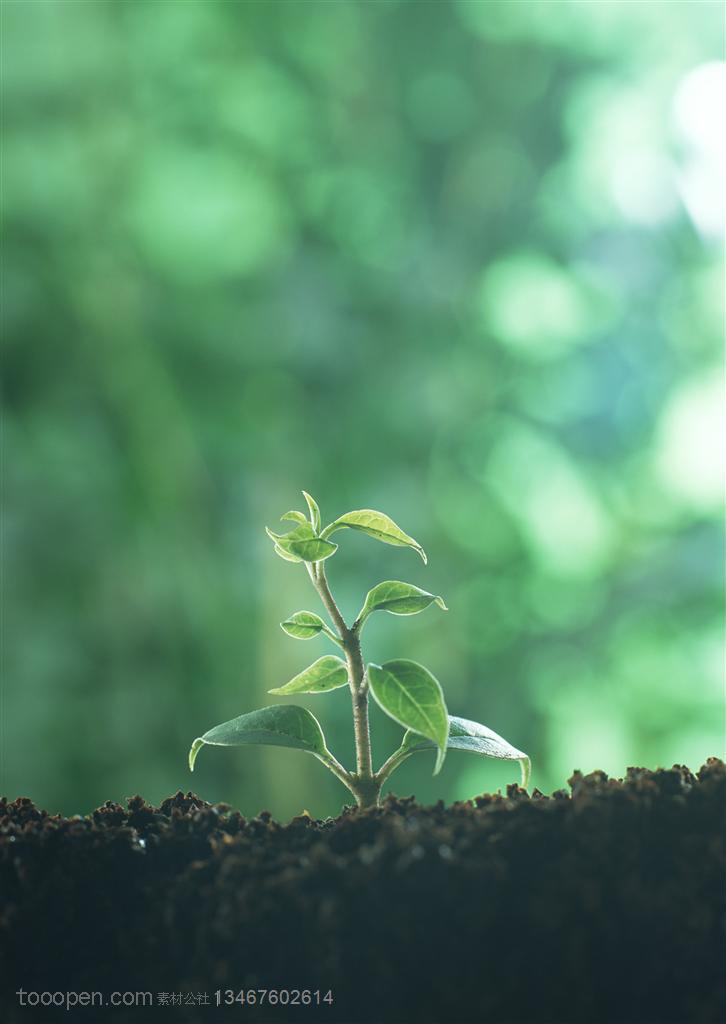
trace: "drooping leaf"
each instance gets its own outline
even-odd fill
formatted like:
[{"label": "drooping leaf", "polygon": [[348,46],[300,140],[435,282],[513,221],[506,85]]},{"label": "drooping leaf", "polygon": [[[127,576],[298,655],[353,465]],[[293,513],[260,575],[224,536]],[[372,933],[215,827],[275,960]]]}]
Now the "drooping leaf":
[{"label": "drooping leaf", "polygon": [[326,540],[321,539],[316,536],[311,525],[306,520],[294,530],[286,534],[277,534],[266,528],[267,534],[282,551],[294,556],[299,560],[310,562],[321,561],[329,557],[337,550],[337,545]]},{"label": "drooping leaf", "polygon": [[312,496],[303,490],[302,493],[308,506],[310,514],[310,521],[315,532],[319,533],[321,525],[321,514],[318,504]]},{"label": "drooping leaf", "polygon": [[[521,751],[513,747],[509,742],[489,728],[479,723],[450,715],[449,721],[450,725],[448,744],[449,748],[469,751],[489,758],[519,761],[522,773],[522,787],[527,788],[531,767],[530,758]],[[430,749],[435,745],[422,736],[410,730],[405,734],[400,750],[412,753],[419,750]]]},{"label": "drooping leaf", "polygon": [[296,522],[299,524],[307,524],[308,521],[306,516],[301,512],[297,510],[290,510],[280,517],[283,520],[291,520]]},{"label": "drooping leaf", "polygon": [[205,745],[205,741],[200,736],[193,741],[188,758],[189,768],[193,773],[196,759],[200,749]]},{"label": "drooping leaf", "polygon": [[387,662],[382,666],[369,664],[367,674],[371,691],[377,702],[388,715],[405,727],[430,740],[439,748],[434,773],[438,773],[444,761],[449,732],[449,719],[441,687],[437,679],[424,667],[413,661],[399,659]]},{"label": "drooping leaf", "polygon": [[322,538],[326,539],[339,529],[349,528],[359,530],[385,543],[398,546],[409,546],[418,552],[425,564],[427,559],[422,547],[411,537],[402,531],[392,519],[383,513],[368,509],[351,511],[340,517],[324,529],[321,534]]},{"label": "drooping leaf", "polygon": [[250,744],[258,744],[297,748],[312,753],[324,762],[330,760],[331,756],[327,748],[321,727],[314,715],[305,708],[293,705],[277,705],[263,708],[238,717],[214,727],[195,740],[190,750],[189,759],[190,770],[194,771],[194,764],[199,751],[203,745],[236,746]]},{"label": "drooping leaf", "polygon": [[348,671],[345,662],[337,656],[331,655],[325,655],[319,659],[284,685],[267,691],[276,695],[286,695],[296,693],[314,693],[327,692],[348,684]]},{"label": "drooping leaf", "polygon": [[359,615],[359,619],[362,623],[374,610],[383,610],[398,615],[412,615],[424,610],[431,604],[435,603],[444,611],[448,610],[442,598],[431,594],[413,585],[397,581],[384,581],[373,588],[368,593],[362,609]]},{"label": "drooping leaf", "polygon": [[326,629],[325,624],[320,616],[310,611],[298,611],[280,624],[282,629],[290,636],[299,639],[309,639],[314,637]]}]

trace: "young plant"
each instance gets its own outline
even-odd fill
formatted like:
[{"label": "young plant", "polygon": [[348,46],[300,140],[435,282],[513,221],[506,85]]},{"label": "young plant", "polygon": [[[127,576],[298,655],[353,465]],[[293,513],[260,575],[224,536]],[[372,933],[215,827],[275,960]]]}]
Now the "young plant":
[{"label": "young plant", "polygon": [[[303,563],[330,619],[330,626],[314,611],[296,611],[280,625],[290,637],[306,641],[322,635],[338,647],[344,656],[325,654],[284,685],[268,691],[276,695],[319,694],[348,685],[351,695],[356,754],[356,770],[347,770],[328,749],[319,721],[307,708],[296,705],[273,705],[248,713],[214,727],[193,742],[188,758],[191,771],[201,747],[206,744],[225,746],[260,744],[297,748],[313,754],[351,791],[361,809],[378,805],[383,785],[395,769],[417,751],[436,749],[434,775],[440,771],[448,748],[466,750],[486,757],[519,761],[525,788],[530,775],[530,758],[484,725],[448,714],[441,686],[431,672],[413,660],[395,659],[380,665],[363,662],[360,635],[370,615],[380,610],[401,616],[416,614],[434,604],[446,612],[444,600],[411,584],[393,580],[382,582],[369,591],[355,621],[349,627],[343,617],[328,585],[325,562],[338,550],[331,537],[343,529],[355,529],[389,545],[413,548],[426,564],[427,559],[422,547],[383,513],[367,509],[349,512],[322,528],[319,508],[313,497],[302,491],[310,514],[291,510],[280,518],[296,523],[294,530],[282,535],[266,529],[277,554],[288,562]],[[393,719],[406,730],[399,747],[374,771],[369,726],[369,695]]]}]

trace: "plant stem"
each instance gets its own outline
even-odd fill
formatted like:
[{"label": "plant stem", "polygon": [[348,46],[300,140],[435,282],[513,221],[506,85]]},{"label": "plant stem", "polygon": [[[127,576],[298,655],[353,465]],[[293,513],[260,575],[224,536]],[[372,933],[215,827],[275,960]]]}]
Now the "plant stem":
[{"label": "plant stem", "polygon": [[400,748],[394,751],[374,775],[381,788],[392,772],[404,761],[410,756],[411,751],[404,751]]},{"label": "plant stem", "polygon": [[323,563],[315,563],[309,570],[309,574],[338,633],[347,664],[352,705],[356,754],[356,773],[348,774],[347,786],[354,794],[361,808],[378,805],[381,785],[373,771],[368,708],[368,686],[366,680],[357,623],[352,628],[348,627],[330,591]]},{"label": "plant stem", "polygon": [[368,706],[368,690],[359,639],[352,631],[344,644],[351,686],[352,701],[357,760],[357,774],[362,779],[371,780],[373,776]]},{"label": "plant stem", "polygon": [[310,572],[311,578],[338,632],[342,642],[344,642],[346,635],[350,632],[333,597],[328,584],[323,563],[314,563]]},{"label": "plant stem", "polygon": [[357,790],[355,786],[355,781],[347,770],[331,755],[331,760],[320,758],[321,762],[329,769],[358,800]]}]

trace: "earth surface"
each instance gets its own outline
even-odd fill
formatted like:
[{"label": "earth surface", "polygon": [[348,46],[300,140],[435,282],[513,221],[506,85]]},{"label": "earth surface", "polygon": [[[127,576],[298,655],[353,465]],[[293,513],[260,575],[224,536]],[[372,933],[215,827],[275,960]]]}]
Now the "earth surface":
[{"label": "earth surface", "polygon": [[348,808],[338,819],[314,820],[304,815],[280,825],[266,812],[247,820],[226,805],[211,805],[192,793],[178,793],[156,808],[135,795],[125,807],[110,801],[86,817],[51,816],[26,798],[0,801],[0,908],[1,1018],[6,1022],[64,1021],[273,1021],[318,1024],[722,1024],[726,1021],[726,765],[712,758],[695,774],[680,765],[668,770],[629,769],[623,781],[575,772],[565,790],[546,796],[517,787],[450,806],[419,806],[413,798],[388,797],[381,808],[363,812]]}]

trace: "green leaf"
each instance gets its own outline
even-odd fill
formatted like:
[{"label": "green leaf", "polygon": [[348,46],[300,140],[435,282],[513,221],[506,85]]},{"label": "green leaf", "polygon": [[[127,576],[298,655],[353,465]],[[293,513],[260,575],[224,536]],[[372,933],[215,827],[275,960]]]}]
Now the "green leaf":
[{"label": "green leaf", "polygon": [[282,548],[275,542],[274,547],[275,553],[284,560],[295,563],[300,563],[302,559],[286,551]]},{"label": "green leaf", "polygon": [[296,522],[299,524],[307,524],[308,521],[304,513],[296,510],[290,510],[280,517],[283,520],[291,520]]},{"label": "green leaf", "polygon": [[205,743],[203,738],[199,737],[194,740],[188,756],[189,769],[193,772],[196,759],[199,751]]},{"label": "green leaf", "polygon": [[413,585],[397,581],[386,581],[379,584],[369,591],[358,619],[362,622],[375,610],[382,610],[397,615],[413,615],[426,609],[430,604],[435,603],[444,611],[448,610],[442,598],[431,594]]},{"label": "green leaf", "polygon": [[280,687],[269,690],[270,694],[283,695],[298,693],[313,693],[326,692],[348,684],[348,671],[345,662],[337,656],[331,655],[325,655],[319,659],[284,685]]},{"label": "green leaf", "polygon": [[403,532],[392,519],[383,513],[367,509],[350,511],[329,525],[321,533],[321,538],[326,539],[339,529],[349,528],[359,530],[378,540],[391,545],[412,547],[418,552],[425,564],[427,559],[422,547],[412,538]]},{"label": "green leaf", "polygon": [[309,611],[297,611],[286,620],[280,624],[282,629],[291,637],[299,639],[309,639],[314,637],[326,629],[325,623],[320,616]]},{"label": "green leaf", "polygon": [[203,745],[236,746],[250,744],[258,744],[297,748],[312,753],[324,762],[330,761],[331,755],[327,749],[321,727],[314,715],[305,708],[293,705],[275,705],[251,712],[214,727],[193,742],[189,755],[190,770],[194,771],[194,764],[199,751]]},{"label": "green leaf", "polygon": [[[450,716],[449,720],[450,726],[448,744],[449,748],[469,751],[489,758],[519,761],[522,773],[522,787],[527,788],[532,764],[528,756],[514,747],[494,731],[479,723],[461,718]],[[412,753],[419,750],[430,749],[435,745],[409,729],[405,735],[400,748],[402,752]]]},{"label": "green leaf", "polygon": [[321,526],[321,515],[319,507],[317,503],[310,494],[303,490],[302,493],[308,506],[310,514],[310,521],[316,534],[319,533]]},{"label": "green leaf", "polygon": [[413,661],[399,659],[387,662],[382,666],[372,664],[368,666],[367,674],[371,691],[377,702],[388,715],[405,727],[432,741],[439,748],[434,773],[438,773],[444,761],[449,732],[449,719],[441,687],[438,681],[427,669]]},{"label": "green leaf", "polygon": [[299,560],[310,562],[322,561],[337,551],[337,545],[317,537],[307,520],[290,533],[284,534],[277,534],[266,528],[267,534],[281,550]]}]

